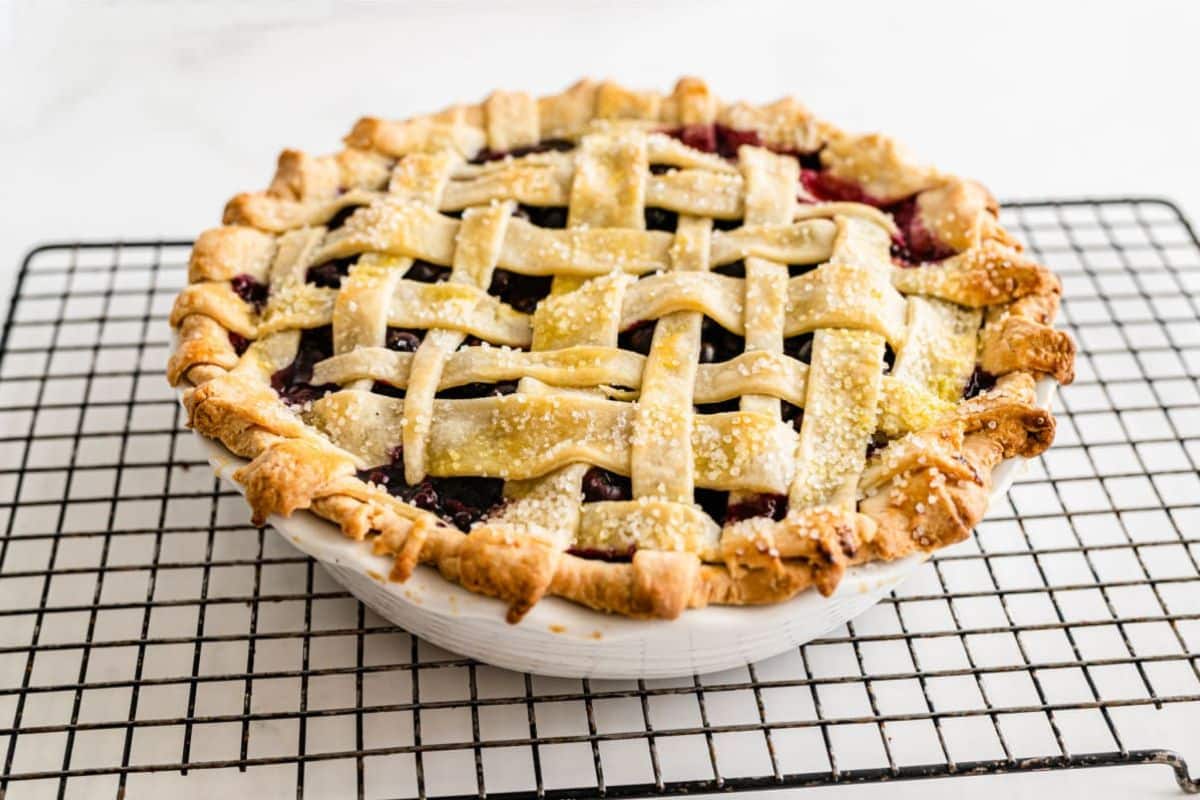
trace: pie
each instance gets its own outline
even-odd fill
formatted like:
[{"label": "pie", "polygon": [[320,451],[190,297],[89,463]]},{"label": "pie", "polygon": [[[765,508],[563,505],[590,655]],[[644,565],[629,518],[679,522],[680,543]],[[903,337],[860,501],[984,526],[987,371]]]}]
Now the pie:
[{"label": "pie", "polygon": [[638,617],[674,618],[689,607],[777,603],[811,587],[830,595],[849,566],[929,551],[963,540],[986,510],[992,471],[1004,458],[1039,455],[1053,440],[1055,421],[1034,399],[1038,379],[1072,380],[1074,344],[1053,327],[1061,284],[998,224],[996,203],[981,185],[920,165],[887,136],[843,133],[789,98],[767,105],[722,102],[698,79],[684,78],[666,95],[585,80],[552,97],[496,91],[484,101],[402,121],[361,118],[334,156],[284,150],[268,189],[235,196],[224,209],[224,225],[200,234],[170,320],[178,335],[167,377],[182,389],[189,425],[250,462],[236,473],[257,522],[307,508],[394,561],[390,579],[402,581],[424,563],[467,589],[503,599],[514,622],[547,594],[599,610]]}]

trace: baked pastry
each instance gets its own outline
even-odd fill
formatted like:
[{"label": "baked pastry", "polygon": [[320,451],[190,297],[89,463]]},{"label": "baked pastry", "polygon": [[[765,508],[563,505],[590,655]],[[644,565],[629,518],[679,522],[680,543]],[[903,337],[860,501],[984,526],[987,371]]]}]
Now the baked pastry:
[{"label": "baked pastry", "polygon": [[398,122],[364,117],[331,157],[284,151],[269,189],[232,198],[220,227],[200,234],[170,320],[179,333],[168,379],[183,387],[189,425],[251,461],[237,473],[257,522],[308,508],[395,561],[391,579],[404,580],[422,562],[471,590],[502,598],[515,622],[545,594],[557,595],[606,612],[671,619],[690,606],[778,602],[812,586],[829,595],[849,565],[928,551],[962,540],[985,512],[993,467],[1007,457],[1037,455],[1053,440],[1054,419],[1033,400],[1036,379],[1072,380],[1074,346],[1052,327],[1061,286],[997,224],[995,202],[981,185],[919,165],[886,136],[842,133],[790,99],[763,106],[722,102],[698,79],[684,78],[669,96],[585,80],[550,98],[496,91],[482,103]]}]

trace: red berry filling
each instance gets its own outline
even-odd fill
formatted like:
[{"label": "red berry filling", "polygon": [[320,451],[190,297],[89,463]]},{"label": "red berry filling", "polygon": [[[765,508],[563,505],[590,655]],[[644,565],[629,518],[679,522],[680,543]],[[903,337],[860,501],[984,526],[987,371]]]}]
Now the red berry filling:
[{"label": "red berry filling", "polygon": [[917,201],[915,195],[886,209],[892,216],[899,230],[899,235],[892,244],[892,257],[905,266],[916,266],[922,263],[939,261],[953,255],[955,251],[939,243],[922,221],[918,212]]}]

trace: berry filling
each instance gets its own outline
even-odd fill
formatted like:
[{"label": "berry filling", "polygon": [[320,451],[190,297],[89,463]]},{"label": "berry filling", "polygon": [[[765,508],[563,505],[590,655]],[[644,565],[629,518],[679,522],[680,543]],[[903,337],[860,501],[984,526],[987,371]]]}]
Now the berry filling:
[{"label": "berry filling", "polygon": [[652,319],[637,322],[618,336],[618,345],[621,349],[634,351],[643,355],[648,355],[651,348],[655,323]]},{"label": "berry filling", "polygon": [[503,396],[515,393],[517,389],[517,381],[503,381],[496,383],[484,383],[480,382],[470,383],[444,390],[438,393],[437,397],[444,399],[468,399]]},{"label": "berry filling", "polygon": [[799,432],[801,428],[804,415],[802,408],[787,402],[783,400],[781,411],[781,417],[784,422],[790,423],[795,430]]},{"label": "berry filling", "polygon": [[235,352],[239,357],[244,354],[250,344],[250,340],[232,331],[228,331],[228,339]]},{"label": "berry filling", "polygon": [[[922,222],[916,211],[916,197],[910,197],[895,203],[889,203],[868,193],[855,182],[836,177],[827,171],[820,158],[820,152],[804,152],[772,148],[774,152],[796,158],[800,166],[800,179],[803,189],[800,198],[801,202],[819,202],[842,201],[862,203],[881,209],[893,217],[900,231],[892,248],[893,258],[902,266],[914,266],[947,258],[955,252],[939,242]],[[709,153],[716,153],[727,159],[735,159],[740,145],[764,146],[758,132],[737,130],[717,124],[704,125],[689,125],[666,132],[692,148]],[[651,225],[651,209],[647,209],[647,228],[655,230],[675,230],[660,226],[662,217],[656,217],[655,224]],[[722,231],[740,225],[740,221],[731,226],[725,221],[715,221],[714,226]],[[657,175],[674,168],[664,165],[653,165],[650,170]],[[793,277],[808,270],[790,271]],[[660,213],[671,213],[656,209]]]},{"label": "berry filling", "polygon": [[968,380],[962,396],[966,399],[974,398],[984,392],[989,391],[995,387],[997,380],[997,376],[985,371],[981,368],[976,366],[972,374]]},{"label": "berry filling", "polygon": [[844,201],[861,203],[879,208],[885,208],[887,204],[867,193],[855,183],[841,179],[819,169],[801,169],[801,182],[804,188],[816,201]]},{"label": "berry filling", "polygon": [[701,507],[718,525],[724,525],[728,508],[729,492],[709,489],[695,488],[693,494],[695,503]]},{"label": "berry filling", "polygon": [[406,395],[405,389],[380,381],[374,381],[371,388],[371,392],[398,399],[403,399]]},{"label": "berry filling", "polygon": [[337,384],[311,384],[313,368],[315,364],[331,356],[333,351],[331,325],[302,331],[296,356],[292,363],[271,375],[271,385],[285,403],[292,405],[303,405],[339,388]]},{"label": "berry filling", "polygon": [[740,408],[740,402],[739,398],[732,398],[725,401],[715,403],[699,404],[694,406],[694,413],[707,415],[716,414],[737,412]]},{"label": "berry filling", "polygon": [[503,504],[502,479],[471,477],[440,478],[428,476],[414,486],[404,481],[403,452],[399,446],[391,451],[391,463],[358,472],[359,479],[382,486],[391,494],[412,505],[435,514],[464,532],[468,531],[473,524],[483,519]]},{"label": "berry filling", "polygon": [[327,231],[332,231],[342,227],[354,212],[358,210],[361,206],[355,205],[351,205],[342,208],[336,212],[332,218],[326,224]]},{"label": "berry filling", "polygon": [[421,260],[416,260],[405,274],[404,279],[425,283],[436,283],[443,282],[449,279],[452,269]]},{"label": "berry filling", "polygon": [[887,447],[890,441],[885,434],[881,432],[877,432],[872,435],[872,439],[868,444],[866,450],[866,456],[869,458],[879,451]]},{"label": "berry filling", "polygon": [[332,260],[311,267],[307,270],[305,278],[306,282],[323,288],[340,289],[342,278],[347,275],[350,267],[356,260],[355,256]]},{"label": "berry filling", "polygon": [[525,313],[533,313],[540,301],[549,295],[553,278],[549,276],[529,276],[503,269],[495,269],[487,292],[499,298],[516,310]]},{"label": "berry filling", "polygon": [[761,138],[757,132],[738,130],[718,124],[694,124],[667,131],[668,135],[672,136],[691,148],[708,153],[715,153],[727,159],[736,158],[738,149],[741,145],[762,146]]},{"label": "berry filling", "polygon": [[810,332],[785,339],[783,345],[783,349],[785,354],[804,363],[811,363],[814,334]]},{"label": "berry filling", "polygon": [[744,338],[728,331],[722,327],[712,319],[705,317],[702,322],[699,358],[700,363],[712,363],[728,361],[744,352],[745,348]]},{"label": "berry filling", "polygon": [[585,474],[582,481],[583,500],[585,503],[606,501],[617,501],[628,500],[632,498],[631,484],[630,479],[599,467],[592,467]]},{"label": "berry filling", "polygon": [[570,554],[586,559],[613,562],[627,562],[631,561],[636,551],[636,546],[631,544],[624,550],[571,547],[566,551]]},{"label": "berry filling", "polygon": [[387,348],[399,352],[415,352],[423,339],[424,331],[419,329],[410,329],[394,327],[387,327],[385,342]]},{"label": "berry filling", "polygon": [[646,207],[644,211],[645,226],[647,230],[654,230],[674,233],[678,223],[678,213],[661,208],[653,207]]},{"label": "berry filling", "polygon": [[[699,363],[713,363],[727,361],[744,352],[745,343],[743,338],[726,330],[710,318],[704,317],[701,329],[701,342],[699,354]],[[653,320],[638,322],[619,335],[618,344],[620,348],[644,355],[648,355],[652,346],[655,324]]]},{"label": "berry filling", "polygon": [[899,230],[899,234],[895,239],[892,246],[892,257],[903,266],[916,266],[922,263],[940,261],[954,254],[953,250],[939,243],[921,220],[917,210],[917,201],[915,195],[886,209],[892,216]]},{"label": "berry filling", "polygon": [[568,216],[568,208],[559,206],[547,207],[528,206],[521,204],[513,216],[526,220],[540,228],[561,229],[566,227]]},{"label": "berry filling", "polygon": [[747,495],[742,501],[732,504],[727,508],[725,521],[729,524],[756,517],[768,517],[776,521],[782,520],[787,513],[788,499],[786,495],[769,493]]},{"label": "berry filling", "polygon": [[533,145],[515,148],[505,151],[493,151],[486,148],[478,153],[471,161],[472,164],[481,164],[510,157],[518,158],[533,154],[553,151],[564,152],[574,149],[575,144],[569,140],[559,139],[548,139]]},{"label": "berry filling", "polygon": [[260,311],[267,300],[269,292],[269,287],[248,274],[240,274],[235,276],[230,280],[231,288],[243,301],[253,306],[256,311]]},{"label": "berry filling", "polygon": [[729,277],[744,279],[746,274],[745,269],[745,263],[742,259],[716,268],[712,272]]}]

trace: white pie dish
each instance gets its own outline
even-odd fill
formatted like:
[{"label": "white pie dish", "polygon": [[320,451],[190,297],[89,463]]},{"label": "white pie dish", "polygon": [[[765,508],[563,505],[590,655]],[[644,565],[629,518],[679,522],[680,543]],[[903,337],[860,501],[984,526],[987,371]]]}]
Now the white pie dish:
[{"label": "white pie dish", "polygon": [[[287,518],[270,516],[269,523],[296,548],[317,560],[335,580],[385,619],[441,647],[501,667],[551,676],[603,678],[660,678],[718,671],[757,661],[811,641],[863,612],[899,585],[927,559],[919,554],[892,562],[877,562],[851,568],[830,598],[809,590],[786,602],[764,606],[739,607],[715,606],[686,612],[674,621],[638,620],[596,612],[557,597],[544,597],[516,626],[506,622],[504,602],[473,593],[445,579],[432,567],[420,566],[406,583],[387,581],[391,559],[373,554],[369,544],[346,539],[335,525],[309,512],[298,512]],[[227,479],[244,463],[216,441],[196,435],[217,475]],[[992,501],[1006,492],[1027,459],[1013,458],[1001,463],[993,473]],[[1048,409],[1058,384],[1048,377],[1037,383],[1037,403]]]}]

